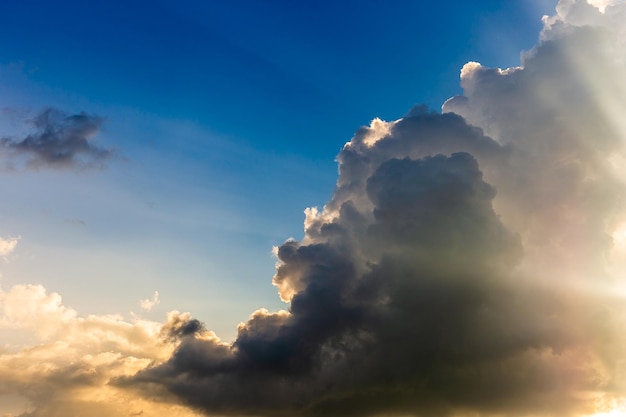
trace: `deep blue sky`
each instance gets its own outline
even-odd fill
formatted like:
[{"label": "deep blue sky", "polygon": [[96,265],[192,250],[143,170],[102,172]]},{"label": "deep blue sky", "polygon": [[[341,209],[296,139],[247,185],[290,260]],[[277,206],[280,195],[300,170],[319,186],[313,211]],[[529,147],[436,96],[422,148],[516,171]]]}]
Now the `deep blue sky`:
[{"label": "deep blue sky", "polygon": [[520,50],[535,44],[542,14],[552,12],[552,1],[540,8],[527,1],[493,0],[481,1],[479,6],[472,2],[394,1],[385,3],[362,1],[321,2],[311,1],[144,2],[24,1],[0,4],[0,62],[22,62],[34,81],[98,101],[139,108],[145,111],[196,120],[218,132],[234,136],[257,147],[328,160],[359,125],[376,116],[388,119],[400,117],[412,104],[423,102],[437,109],[449,95],[458,92],[458,69],[469,60],[480,60],[487,65],[507,66],[517,64]]},{"label": "deep blue sky", "polygon": [[335,155],[356,129],[374,118],[397,119],[419,102],[438,110],[445,99],[461,92],[457,82],[460,69],[469,60],[500,67],[518,65],[520,52],[535,45],[543,14],[552,14],[556,1],[487,0],[478,2],[398,1],[155,1],[59,2],[23,0],[0,2],[0,99],[2,136],[18,136],[27,128],[24,121],[48,105],[70,113],[83,111],[106,118],[97,143],[116,148],[120,157],[105,170],[86,172],[50,171],[4,174],[0,186],[5,199],[0,205],[2,235],[23,236],[13,259],[2,268],[3,285],[35,281],[63,294],[68,304],[87,312],[136,311],[136,301],[159,289],[163,298],[155,317],[175,308],[189,310],[225,337],[231,336],[235,325],[257,307],[281,307],[270,282],[274,267],[270,248],[290,237],[301,238],[304,208],[324,205],[336,180]]}]

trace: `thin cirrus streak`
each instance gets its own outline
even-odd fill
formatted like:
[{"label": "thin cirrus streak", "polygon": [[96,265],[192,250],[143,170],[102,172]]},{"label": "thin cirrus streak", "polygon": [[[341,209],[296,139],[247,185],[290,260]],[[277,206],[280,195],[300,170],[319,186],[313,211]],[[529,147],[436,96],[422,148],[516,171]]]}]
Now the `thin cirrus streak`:
[{"label": "thin cirrus streak", "polygon": [[583,1],[562,0],[555,16],[545,18],[539,45],[523,55],[521,66],[503,70],[469,62],[460,72],[464,94],[446,101],[440,114],[417,105],[398,121],[377,120],[358,130],[338,155],[339,175],[334,195],[322,209],[307,209],[303,240],[289,240],[274,250],[279,260],[273,282],[290,309],[274,313],[260,308],[239,329],[233,344],[223,343],[199,321],[185,314],[171,312],[166,323],[128,322],[118,317],[81,316],[61,303],[60,297],[36,286],[19,286],[2,293],[2,326],[32,330],[41,346],[2,351],[3,392],[25,396],[33,404],[22,416],[89,415],[229,415],[354,416],[385,415],[440,416],[618,416],[626,399],[626,309],[618,288],[624,288],[626,210],[623,205],[626,175],[623,114],[626,109],[626,48],[622,37],[626,6],[622,1],[600,10]]}]

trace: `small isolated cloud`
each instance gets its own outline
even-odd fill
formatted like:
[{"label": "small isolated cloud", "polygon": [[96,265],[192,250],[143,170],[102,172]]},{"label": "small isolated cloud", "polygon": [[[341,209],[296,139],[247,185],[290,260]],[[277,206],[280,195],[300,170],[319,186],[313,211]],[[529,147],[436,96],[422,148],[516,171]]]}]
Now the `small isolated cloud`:
[{"label": "small isolated cloud", "polygon": [[43,111],[28,121],[33,131],[24,137],[15,138],[11,137],[0,138],[0,154],[5,160],[8,168],[17,169],[76,169],[102,167],[114,154],[113,150],[100,147],[93,143],[93,138],[100,132],[103,118],[83,112],[70,115],[58,109],[48,108]]},{"label": "small isolated cloud", "polygon": [[0,237],[0,257],[5,257],[12,253],[15,249],[20,238],[21,237],[12,237],[4,238]]},{"label": "small isolated cloud", "polygon": [[154,293],[152,299],[144,299],[140,300],[140,306],[144,311],[148,311],[152,310],[153,307],[160,303],[159,295],[159,291],[154,291]]},{"label": "small isolated cloud", "polygon": [[68,218],[63,220],[63,223],[66,224],[80,226],[85,226],[86,224],[87,223],[83,220],[78,218]]}]

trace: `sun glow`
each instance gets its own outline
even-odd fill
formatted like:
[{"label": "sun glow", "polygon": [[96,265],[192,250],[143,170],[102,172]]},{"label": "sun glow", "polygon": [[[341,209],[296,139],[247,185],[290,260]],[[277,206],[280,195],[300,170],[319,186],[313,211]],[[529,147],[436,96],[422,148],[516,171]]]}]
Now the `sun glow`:
[{"label": "sun glow", "polygon": [[621,283],[620,293],[626,294],[626,282],[624,282],[624,272],[626,269],[626,223],[619,224],[611,235],[613,244],[609,255],[610,263],[607,269],[611,276],[619,282]]},{"label": "sun glow", "polygon": [[606,406],[606,411],[602,411],[594,414],[589,417],[626,417],[626,400],[620,401],[613,400],[608,404]]},{"label": "sun glow", "polygon": [[626,223],[622,223],[615,230],[612,235],[614,247],[617,250],[626,250]]},{"label": "sun glow", "polygon": [[626,417],[626,410],[622,409],[616,409],[608,412],[598,413],[592,415],[591,417]]},{"label": "sun glow", "polygon": [[597,7],[598,7],[603,13],[607,6],[609,6],[624,2],[624,0],[589,0],[589,3]]}]

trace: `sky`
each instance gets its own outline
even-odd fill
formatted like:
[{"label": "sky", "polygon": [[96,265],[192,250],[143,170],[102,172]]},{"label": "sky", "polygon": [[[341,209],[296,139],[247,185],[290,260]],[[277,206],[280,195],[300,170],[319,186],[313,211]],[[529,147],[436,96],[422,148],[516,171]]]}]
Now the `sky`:
[{"label": "sky", "polygon": [[391,1],[295,2],[280,1],[55,3],[29,0],[0,3],[0,285],[0,415],[4,417],[105,416],[505,416],[618,417],[626,414],[626,206],[626,121],[626,3],[600,0],[444,2]]}]

